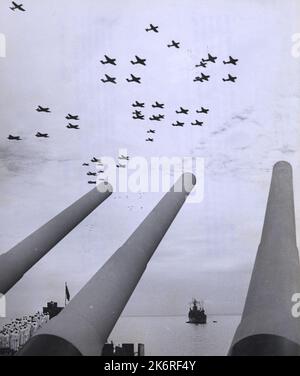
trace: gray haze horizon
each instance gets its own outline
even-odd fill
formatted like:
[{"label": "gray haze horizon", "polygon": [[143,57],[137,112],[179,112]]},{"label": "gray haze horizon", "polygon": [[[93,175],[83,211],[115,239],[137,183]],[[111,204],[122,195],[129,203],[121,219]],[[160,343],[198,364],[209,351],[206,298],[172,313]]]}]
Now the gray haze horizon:
[{"label": "gray haze horizon", "polygon": [[[177,0],[147,1],[69,0],[23,0],[27,12],[11,12],[9,1],[0,0],[0,32],[6,36],[7,56],[0,59],[0,201],[1,213],[0,253],[4,253],[88,191],[86,171],[81,165],[93,157],[110,156],[117,158],[119,149],[127,149],[130,156],[183,156],[203,158],[205,162],[204,199],[200,204],[185,204],[156,252],[125,310],[124,315],[154,315],[185,314],[193,296],[204,301],[208,314],[241,314],[261,234],[273,165],[280,160],[287,160],[293,167],[297,234],[300,229],[300,126],[300,60],[292,57],[292,35],[300,31],[299,13],[300,3],[296,0],[281,1],[188,0],[184,2]],[[7,295],[8,316],[12,317],[39,311],[49,299],[64,304],[64,285],[66,280],[73,297],[113,253],[119,248],[157,203],[163,194],[114,194],[97,209],[33,268]],[[158,125],[154,143],[145,143],[146,130],[152,126],[148,121],[139,123],[131,119],[131,104],[136,100],[147,103],[146,116],[152,115],[151,104],[157,101],[165,103],[166,120]],[[197,118],[195,111],[203,106],[211,109],[203,127],[192,127],[188,124],[182,129],[172,127],[171,123],[180,119],[174,112],[181,106],[191,109],[189,123]],[[194,66],[209,53],[218,56],[217,64],[211,64],[203,73],[210,72],[211,81],[203,84],[194,83],[193,78],[203,72]],[[68,113],[79,114],[81,131],[68,131],[65,117]],[[117,67],[103,66],[100,62],[105,54],[118,59]],[[147,67],[134,67],[129,63],[137,55],[147,58]],[[118,85],[104,85],[100,80],[106,73],[117,77]],[[142,85],[131,85],[125,80],[132,73],[142,76]],[[221,63],[231,55],[239,59],[238,66],[229,67]],[[160,34],[146,33],[145,28],[151,23],[160,26]],[[238,76],[236,85],[221,82],[228,73]],[[51,107],[51,114],[39,114],[35,110],[38,105]],[[50,138],[46,140],[34,138],[36,131],[49,133]],[[179,50],[166,48],[173,39],[182,43]],[[9,142],[6,137],[10,134],[22,136],[22,142]]]}]

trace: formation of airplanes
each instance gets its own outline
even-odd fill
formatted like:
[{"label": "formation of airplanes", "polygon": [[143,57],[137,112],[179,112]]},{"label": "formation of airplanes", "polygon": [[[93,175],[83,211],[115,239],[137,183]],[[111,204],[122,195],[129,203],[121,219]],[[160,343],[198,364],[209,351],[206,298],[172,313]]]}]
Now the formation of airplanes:
[{"label": "formation of airplanes", "polygon": [[210,77],[209,75],[205,75],[204,73],[201,73],[201,77],[199,76],[195,77],[194,82],[200,82],[209,81]]}]

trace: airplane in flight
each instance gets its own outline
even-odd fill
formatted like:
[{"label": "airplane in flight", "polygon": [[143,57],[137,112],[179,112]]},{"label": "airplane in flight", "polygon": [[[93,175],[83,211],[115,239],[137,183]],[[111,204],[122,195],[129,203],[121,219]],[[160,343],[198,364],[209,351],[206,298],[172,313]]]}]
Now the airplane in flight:
[{"label": "airplane in flight", "polygon": [[150,138],[146,139],[146,142],[154,142],[154,139],[153,138]]},{"label": "airplane in flight", "polygon": [[115,166],[118,168],[126,168],[126,165],[118,164]]},{"label": "airplane in flight", "polygon": [[203,122],[198,122],[200,121],[196,120],[195,123],[191,123],[191,125],[196,126],[203,126]]},{"label": "airplane in flight", "polygon": [[152,31],[156,33],[160,32],[158,31],[159,27],[160,26],[155,26],[152,24],[150,24],[149,28],[146,28],[147,33],[148,32]]},{"label": "airplane in flight", "polygon": [[136,120],[145,120],[145,116],[143,115],[142,114],[140,111],[135,111],[134,113],[133,111],[133,116],[132,118]]},{"label": "airplane in flight", "polygon": [[82,167],[83,166],[86,167],[90,165],[87,163],[83,163]]},{"label": "airplane in flight", "polygon": [[165,118],[164,117],[164,116],[159,114],[158,116],[154,115],[151,115],[153,116],[148,119],[151,121],[160,121]]},{"label": "airplane in flight", "polygon": [[101,163],[101,160],[94,157],[93,158],[91,161],[93,163]]},{"label": "airplane in flight", "polygon": [[126,78],[128,79],[126,79],[128,83],[129,82],[134,82],[140,84],[141,84],[141,77],[137,77],[132,74],[131,75],[131,79]]},{"label": "airplane in flight", "polygon": [[119,155],[119,160],[125,160],[129,161],[130,159],[130,157],[128,156],[121,155],[120,157]]},{"label": "airplane in flight", "polygon": [[88,172],[87,175],[88,176],[97,176],[97,173]]},{"label": "airplane in flight", "polygon": [[156,101],[154,105],[152,105],[152,108],[157,108],[164,109],[164,107],[165,105]]},{"label": "airplane in flight", "polygon": [[207,63],[206,63],[202,61],[201,60],[200,64],[195,66],[196,67],[201,67],[206,68],[207,67]]},{"label": "airplane in flight", "polygon": [[80,120],[78,115],[74,115],[68,114],[66,117],[67,120],[72,120],[79,121]]},{"label": "airplane in flight", "polygon": [[226,79],[223,78],[222,80],[225,82],[231,82],[235,83],[235,82],[237,78],[238,77],[231,76],[233,75],[228,74],[228,78]]},{"label": "airplane in flight", "polygon": [[45,108],[39,105],[37,109],[35,110],[38,112],[52,113],[51,112],[49,108]]},{"label": "airplane in flight", "polygon": [[17,10],[25,12],[26,11],[23,6],[23,4],[17,4],[16,2],[12,1],[12,5],[14,6],[9,8],[14,11]]},{"label": "airplane in flight", "polygon": [[178,49],[180,48],[180,42],[176,42],[173,40],[172,39],[172,43],[168,45],[168,48],[174,47]]},{"label": "airplane in flight", "polygon": [[79,130],[79,128],[80,130],[79,125],[73,125],[70,123],[66,126],[68,129],[72,129]]},{"label": "airplane in flight", "polygon": [[183,109],[185,108],[180,107],[180,111],[176,111],[177,114],[184,114],[188,115],[189,111],[188,109]]},{"label": "airplane in flight", "polygon": [[137,107],[144,108],[145,107],[145,103],[143,103],[136,101],[133,105],[132,103],[132,107],[137,108]]},{"label": "airplane in flight", "polygon": [[136,61],[131,61],[131,64],[135,65],[139,64],[145,66],[146,66],[146,59],[143,59],[136,55],[135,54]]},{"label": "airplane in flight", "polygon": [[99,173],[97,174],[102,174],[106,171],[103,170],[101,170],[97,172]]},{"label": "airplane in flight", "polygon": [[115,84],[117,83],[116,81],[116,77],[110,77],[109,75],[105,74],[106,79],[102,79],[100,80],[104,83],[111,83]]},{"label": "airplane in flight", "polygon": [[37,132],[36,137],[39,138],[49,138],[49,135],[48,134],[44,134],[39,132]]},{"label": "airplane in flight", "polygon": [[199,82],[209,81],[210,76],[208,75],[204,75],[206,74],[201,73],[201,77],[197,76],[194,80],[194,82],[196,82],[201,81]]},{"label": "airplane in flight", "polygon": [[111,58],[106,55],[104,55],[106,60],[105,61],[101,60],[100,62],[104,65],[109,64],[116,66],[116,59]]},{"label": "airplane in flight", "polygon": [[8,138],[8,140],[20,141],[23,140],[19,137],[21,136],[15,136],[9,135]]},{"label": "airplane in flight", "polygon": [[228,64],[237,65],[237,64],[239,60],[237,59],[235,59],[231,56],[229,56],[229,61],[223,61],[223,64],[226,64],[224,65]]},{"label": "airplane in flight", "polygon": [[184,123],[182,122],[177,121],[177,122],[172,124],[172,126],[177,127],[183,127],[184,125]]},{"label": "airplane in flight", "polygon": [[202,107],[201,106],[201,111],[197,110],[196,113],[201,114],[201,113],[206,114],[208,114],[209,110],[210,109],[206,109]]},{"label": "airplane in flight", "polygon": [[146,132],[149,134],[155,134],[156,132],[157,131],[151,129]]},{"label": "airplane in flight", "polygon": [[208,58],[206,59],[202,59],[203,64],[204,63],[209,62],[216,63],[217,57],[214,57],[210,54],[208,54]]},{"label": "airplane in flight", "polygon": [[88,181],[88,184],[97,184],[97,182],[95,181]]}]

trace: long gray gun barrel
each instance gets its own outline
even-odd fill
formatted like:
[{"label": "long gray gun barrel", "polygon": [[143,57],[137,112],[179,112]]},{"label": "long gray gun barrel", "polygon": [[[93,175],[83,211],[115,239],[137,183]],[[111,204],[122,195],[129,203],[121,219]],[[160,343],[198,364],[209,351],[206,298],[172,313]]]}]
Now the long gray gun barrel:
[{"label": "long gray gun barrel", "polygon": [[296,243],[296,236],[294,206],[292,172],[291,166],[286,162],[278,162],[274,167],[263,230],[261,241],[259,247],[244,309],[241,322],[236,332],[229,354],[234,356],[253,355],[271,356],[300,355],[300,319],[292,317],[292,296],[296,293],[300,293],[300,277],[299,256]]},{"label": "long gray gun barrel", "polygon": [[192,190],[196,182],[195,176],[188,173],[183,175],[163,198],[121,248],[118,249],[115,253],[82,289],[62,312],[37,332],[18,355],[23,356],[29,356],[44,355],[48,356],[61,355],[74,355],[95,356],[100,355],[106,341],[146,268],[147,264],[185,201],[187,196]]},{"label": "long gray gun barrel", "polygon": [[31,268],[59,242],[105,200],[112,194],[112,187],[107,183],[102,183],[78,200],[39,229],[33,233],[9,251],[0,256],[0,293],[5,294],[20,280],[27,271]]}]

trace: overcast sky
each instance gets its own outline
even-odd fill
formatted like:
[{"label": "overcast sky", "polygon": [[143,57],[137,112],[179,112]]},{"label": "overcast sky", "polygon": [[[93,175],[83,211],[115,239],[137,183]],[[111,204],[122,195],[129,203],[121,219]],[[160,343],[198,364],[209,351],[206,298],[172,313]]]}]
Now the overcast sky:
[{"label": "overcast sky", "polygon": [[[185,313],[192,296],[205,300],[208,313],[241,313],[261,233],[273,164],[279,160],[286,160],[293,164],[297,226],[300,230],[300,147],[300,81],[299,76],[300,60],[291,56],[292,35],[300,31],[299,0],[236,1],[232,0],[161,0],[157,1],[109,0],[23,0],[27,12],[10,11],[10,1],[0,0],[0,32],[6,36],[7,58],[0,58],[0,195],[1,215],[0,252],[5,252],[90,189],[83,164],[94,156],[118,156],[119,148],[126,148],[130,156],[189,156],[205,158],[205,190],[203,202],[184,206],[151,261],[126,310],[127,314],[164,314]],[[114,194],[34,267],[8,294],[8,313],[12,316],[33,312],[39,309],[50,299],[64,303],[64,282],[67,280],[72,297],[127,238],[159,200],[162,194],[126,195]],[[145,142],[150,121],[140,122],[131,119],[131,104],[136,100],[146,102],[146,119],[152,114],[151,104],[157,100],[165,103],[165,120],[158,125],[154,144]],[[183,119],[174,113],[179,106],[191,109],[184,128],[173,128],[170,123]],[[189,123],[197,118],[196,110],[202,106],[210,108],[203,127],[192,127]],[[80,131],[67,130],[65,117],[68,112],[80,115]],[[217,62],[202,70],[194,67],[209,52],[218,57]],[[132,66],[130,62],[136,54],[147,59],[147,67]],[[117,59],[118,66],[104,66],[99,62],[105,54]],[[100,80],[106,73],[117,77],[117,85],[104,85]],[[212,75],[209,83],[194,83],[193,79],[202,72]],[[132,73],[142,77],[142,85],[128,84],[125,79]],[[230,54],[240,60],[236,67],[222,64]],[[52,114],[39,114],[34,110],[40,104],[51,108]],[[145,29],[151,23],[160,26],[160,33],[146,33]],[[222,82],[229,72],[238,77],[236,84]],[[22,136],[23,142],[10,142],[6,139],[9,134]],[[166,48],[173,39],[182,43],[179,50]],[[35,139],[36,131],[49,133],[50,139]]]}]

